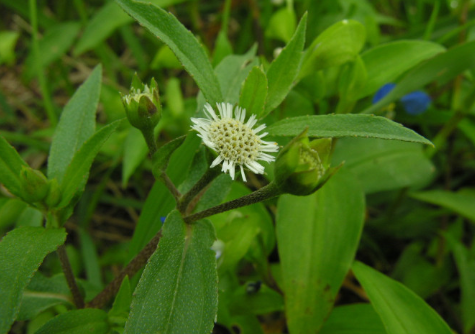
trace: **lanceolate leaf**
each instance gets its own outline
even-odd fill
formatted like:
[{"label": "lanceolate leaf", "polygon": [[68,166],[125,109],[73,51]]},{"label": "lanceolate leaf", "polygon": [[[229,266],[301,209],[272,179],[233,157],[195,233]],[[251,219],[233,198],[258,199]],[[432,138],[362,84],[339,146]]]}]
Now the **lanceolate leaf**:
[{"label": "lanceolate leaf", "polygon": [[108,322],[107,315],[105,311],[98,309],[83,309],[79,310],[74,310],[59,315],[49,321],[38,330],[35,334],[82,334],[86,333],[91,334],[107,334],[110,330],[110,326]]},{"label": "lanceolate leaf", "polygon": [[453,48],[448,51],[438,55],[427,61],[417,66],[404,76],[390,92],[378,102],[372,106],[361,112],[369,114],[377,112],[386,105],[409,93],[413,92],[431,82],[437,80],[444,83],[462,72],[468,69],[475,67],[475,57],[471,56],[475,53],[475,40],[465,44],[459,45]]},{"label": "lanceolate leaf", "polygon": [[239,102],[239,106],[245,109],[248,114],[256,114],[257,118],[260,119],[263,113],[266,100],[267,96],[268,87],[268,83],[266,75],[260,67],[255,66],[251,71],[245,81],[242,89]]},{"label": "lanceolate leaf", "polygon": [[63,110],[60,120],[55,131],[48,159],[48,179],[56,178],[61,182],[67,169],[73,158],[76,152],[82,145],[87,140],[94,134],[95,128],[95,115],[100,93],[102,69],[99,64],[85,82],[75,93]]},{"label": "lanceolate leaf", "polygon": [[283,287],[285,298],[287,322],[291,334],[299,334],[317,333],[331,310],[337,294],[354,258],[364,222],[364,195],[357,180],[350,174],[340,169],[322,188],[312,195],[304,197],[284,195],[279,198],[276,228],[279,252],[282,268]]},{"label": "lanceolate leaf", "polygon": [[58,207],[64,207],[69,203],[75,194],[84,183],[95,157],[104,143],[120,124],[122,120],[118,120],[112,123],[111,123],[95,133],[90,139],[86,141],[76,153],[72,159],[64,174],[64,178],[61,184],[62,196],[61,202],[59,203]]},{"label": "lanceolate leaf", "polygon": [[41,227],[21,227],[10,232],[0,241],[0,298],[1,302],[0,323],[0,333],[7,333],[10,327],[17,315],[19,309],[23,291],[47,254],[57,249],[58,246],[64,243],[66,237],[66,233],[64,229],[45,229]]},{"label": "lanceolate leaf", "polygon": [[367,74],[367,82],[365,86],[359,93],[360,98],[376,92],[380,88],[385,84],[393,82],[403,73],[424,60],[434,56],[439,53],[443,52],[445,48],[438,44],[432,42],[415,40],[402,40],[381,45],[371,49],[362,54],[361,58],[366,66]]},{"label": "lanceolate leaf", "polygon": [[274,124],[267,129],[269,135],[276,136],[297,136],[308,126],[308,136],[317,138],[332,137],[336,138],[343,137],[353,137],[376,138],[392,140],[397,140],[422,143],[432,145],[430,141],[398,123],[392,121],[386,118],[370,115],[359,115],[349,114],[347,115],[332,115],[304,116],[285,119]]},{"label": "lanceolate leaf", "polygon": [[185,224],[179,212],[175,210],[168,216],[163,228],[163,234],[157,250],[151,258],[144,271],[135,292],[130,315],[125,328],[125,334],[138,333],[158,333],[165,334],[180,333],[195,334],[210,333],[213,327],[217,309],[217,278],[215,254],[210,248],[215,238],[214,228],[209,221],[203,220],[191,225]]},{"label": "lanceolate leaf", "polygon": [[221,91],[216,77],[211,64],[203,48],[189,30],[184,27],[173,15],[156,6],[149,3],[145,3],[128,0],[116,0],[117,3],[130,15],[146,28],[168,45],[182,63],[185,68],[194,79],[208,101],[213,106],[217,103],[223,100]]},{"label": "lanceolate leaf", "polygon": [[411,195],[412,197],[422,201],[447,208],[451,210],[468,218],[471,222],[475,224],[475,209],[474,205],[475,201],[475,194],[472,192],[466,192],[460,191],[459,193],[441,190],[428,190],[430,191],[418,192]]},{"label": "lanceolate leaf", "polygon": [[294,80],[295,80],[299,70],[302,57],[302,53],[305,42],[305,36],[307,21],[307,14],[305,13],[301,19],[294,35],[290,41],[275,60],[271,64],[267,72],[268,86],[268,94],[264,114],[260,117],[264,117],[270,112],[278,106],[284,99],[295,83]]},{"label": "lanceolate leaf", "polygon": [[409,334],[420,333],[443,334],[451,334],[453,333],[449,327],[435,311],[413,292],[400,283],[384,275],[360,262],[356,262],[352,267],[356,277],[363,287],[367,294],[375,310],[379,315],[386,328],[387,334]]},{"label": "lanceolate leaf", "polygon": [[302,68],[299,77],[301,78],[322,69],[340,65],[353,59],[359,52],[363,46],[366,38],[366,34],[365,27],[357,21],[353,20],[344,20],[334,24],[319,35],[306,50],[302,63]]},{"label": "lanceolate leaf", "polygon": [[21,196],[19,175],[22,167],[23,166],[27,167],[28,166],[15,149],[2,137],[0,137],[0,182],[13,194],[17,196]]}]

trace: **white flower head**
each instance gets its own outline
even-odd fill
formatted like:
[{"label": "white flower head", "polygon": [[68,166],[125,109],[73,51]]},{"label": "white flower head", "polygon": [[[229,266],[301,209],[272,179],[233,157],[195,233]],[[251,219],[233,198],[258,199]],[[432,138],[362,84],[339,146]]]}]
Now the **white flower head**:
[{"label": "white flower head", "polygon": [[264,167],[256,161],[260,160],[272,163],[276,158],[264,152],[278,152],[278,147],[277,143],[263,141],[262,139],[267,133],[258,134],[266,127],[264,124],[252,129],[257,122],[256,115],[251,115],[245,123],[246,110],[237,106],[234,110],[234,118],[233,115],[233,106],[229,103],[217,103],[219,114],[218,116],[208,102],[205,106],[204,111],[207,118],[191,118],[193,123],[192,128],[200,133],[197,135],[203,139],[204,144],[218,153],[218,157],[212,162],[211,167],[212,168],[223,162],[222,171],[225,173],[229,172],[230,176],[234,181],[236,165],[240,167],[242,177],[245,182],[246,180],[243,167],[246,167],[253,172],[257,174],[264,174]]}]

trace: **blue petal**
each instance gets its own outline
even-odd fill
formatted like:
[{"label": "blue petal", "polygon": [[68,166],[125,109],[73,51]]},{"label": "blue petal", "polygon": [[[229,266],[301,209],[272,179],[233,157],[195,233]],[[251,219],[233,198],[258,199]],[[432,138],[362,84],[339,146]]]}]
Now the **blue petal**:
[{"label": "blue petal", "polygon": [[372,103],[374,104],[376,103],[386,96],[396,85],[392,83],[387,83],[389,84],[386,84],[379,89],[374,96],[373,99]]},{"label": "blue petal", "polygon": [[408,94],[402,97],[401,101],[406,112],[411,115],[417,115],[421,114],[427,110],[431,102],[431,99],[429,95],[421,91],[417,91]]},{"label": "blue petal", "polygon": [[161,216],[160,219],[163,225],[164,221],[165,223],[166,217],[165,216]]}]

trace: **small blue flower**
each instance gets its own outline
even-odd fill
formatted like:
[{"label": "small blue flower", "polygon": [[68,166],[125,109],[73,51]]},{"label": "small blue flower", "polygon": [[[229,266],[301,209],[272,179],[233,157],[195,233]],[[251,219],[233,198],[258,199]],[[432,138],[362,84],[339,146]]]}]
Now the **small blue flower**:
[{"label": "small blue flower", "polygon": [[166,217],[165,216],[161,216],[160,219],[163,225],[164,221],[165,223]]},{"label": "small blue flower", "polygon": [[[430,96],[424,92],[420,91],[416,91],[403,96],[400,100],[406,112],[411,115],[418,115],[424,113],[428,108],[431,102]],[[375,104],[391,92],[391,91],[396,85],[392,83],[388,83],[381,87],[376,93],[373,98],[373,104]]]},{"label": "small blue flower", "polygon": [[390,93],[390,92],[396,85],[392,83],[388,83],[381,87],[376,93],[373,98],[372,103],[375,104],[378,102],[388,94]]},{"label": "small blue flower", "polygon": [[401,101],[407,113],[411,115],[418,115],[424,113],[428,108],[431,102],[431,98],[425,93],[421,91],[417,91],[408,94],[402,97]]}]

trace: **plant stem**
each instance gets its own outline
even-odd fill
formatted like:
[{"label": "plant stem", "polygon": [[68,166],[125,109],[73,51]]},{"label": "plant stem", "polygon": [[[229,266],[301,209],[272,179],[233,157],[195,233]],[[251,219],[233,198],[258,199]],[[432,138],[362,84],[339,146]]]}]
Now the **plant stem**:
[{"label": "plant stem", "polygon": [[169,191],[170,191],[174,198],[177,204],[178,203],[179,203],[181,196],[182,196],[178,189],[175,186],[172,181],[165,172],[163,172],[160,177],[160,181],[162,181]]},{"label": "plant stem", "polygon": [[159,231],[152,239],[132,261],[121,271],[117,277],[112,281],[91,301],[85,307],[94,308],[101,308],[107,304],[117,293],[119,290],[123,280],[127,276],[132,277],[144,266],[155,251],[157,247],[159,240],[161,237],[161,231]]},{"label": "plant stem", "polygon": [[154,154],[157,150],[157,145],[155,139],[154,131],[153,129],[151,130],[141,130],[141,131],[149,149],[150,158],[151,156],[152,158]]},{"label": "plant stem", "polygon": [[200,179],[188,192],[181,197],[178,203],[177,208],[182,214],[184,214],[189,204],[194,197],[212,181],[220,174],[219,168],[208,168],[204,175]]},{"label": "plant stem", "polygon": [[222,204],[197,213],[184,217],[184,222],[190,224],[204,218],[223,212],[263,201],[279,195],[283,193],[280,189],[275,182],[271,182],[271,183],[264,187],[250,194],[232,201],[227,202]]},{"label": "plant stem", "polygon": [[84,308],[84,301],[81,295],[74,276],[64,245],[60,245],[57,250],[57,252],[62,268],[64,274],[68,285],[73,297],[74,303],[77,309],[81,309]]},{"label": "plant stem", "polygon": [[46,78],[43,69],[42,56],[39,50],[38,35],[37,8],[37,0],[29,0],[29,5],[30,17],[32,28],[32,42],[36,74],[38,77],[41,93],[43,98],[44,104],[48,118],[52,126],[56,126],[57,122],[57,116],[54,110],[53,104],[48,90]]}]

